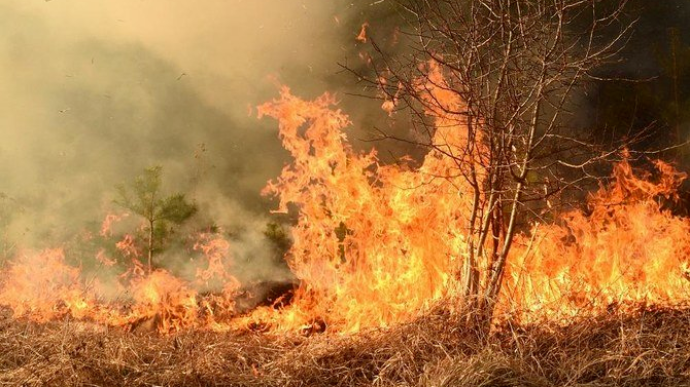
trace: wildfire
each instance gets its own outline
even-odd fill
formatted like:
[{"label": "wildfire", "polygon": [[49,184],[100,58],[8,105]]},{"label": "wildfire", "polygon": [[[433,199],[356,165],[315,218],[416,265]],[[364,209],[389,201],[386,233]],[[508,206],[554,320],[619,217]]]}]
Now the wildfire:
[{"label": "wildfire", "polygon": [[[280,140],[294,158],[276,181],[270,182],[263,193],[279,198],[278,212],[296,211],[297,221],[291,231],[293,242],[285,260],[301,283],[288,306],[263,306],[242,314],[236,311],[236,297],[242,293],[242,284],[234,277],[230,243],[218,234],[201,234],[193,249],[205,258],[191,279],[160,268],[148,274],[141,262],[142,254],[131,234],[114,243],[128,262],[127,267],[110,286],[68,262],[62,249],[20,253],[2,272],[0,304],[11,308],[15,316],[43,322],[67,316],[103,324],[135,328],[142,320],[155,320],[161,333],[193,328],[220,330],[257,329],[272,331],[321,331],[347,333],[374,327],[385,327],[411,320],[439,300],[463,298],[458,289],[463,280],[461,266],[468,249],[466,231],[472,204],[471,190],[461,168],[474,162],[466,151],[468,145],[462,120],[451,119],[442,112],[460,110],[463,102],[445,89],[442,78],[430,63],[430,83],[419,87],[429,91],[428,98],[440,102],[439,111],[429,111],[437,126],[433,143],[443,144],[428,153],[419,167],[380,164],[375,151],[355,152],[343,131],[351,124],[348,116],[336,108],[336,98],[328,93],[312,101],[301,100],[283,86],[278,99],[258,107],[259,115],[274,117],[278,122]],[[656,162],[658,178],[634,172],[630,164],[624,161],[614,167],[613,181],[588,197],[587,210],[572,210],[552,224],[538,224],[518,237],[510,257],[498,311],[527,322],[545,318],[557,320],[585,313],[595,313],[613,305],[638,302],[677,304],[688,299],[688,254],[690,250],[690,221],[662,208],[659,198],[674,199],[685,176],[666,163]],[[101,250],[93,261],[111,271],[116,266],[114,259]],[[104,221],[100,236],[111,237],[111,225],[122,218],[111,214]],[[486,271],[488,262],[479,262],[479,268]]]},{"label": "wildfire", "polygon": [[614,183],[589,196],[587,212],[581,210],[574,210],[563,215],[559,224],[536,226],[532,232],[534,243],[530,248],[525,237],[521,241],[521,249],[509,270],[510,285],[505,289],[506,302],[520,310],[524,319],[561,318],[600,311],[608,307],[642,302],[669,305],[685,302],[690,294],[690,283],[688,275],[688,258],[690,251],[690,220],[675,216],[668,210],[664,210],[658,198],[677,199],[677,189],[687,176],[660,160],[655,162],[659,177],[655,183],[647,173],[637,177],[628,161],[624,161],[614,167]]},{"label": "wildfire", "polygon": [[356,40],[360,42],[365,43],[367,42],[367,28],[369,27],[369,23],[367,22],[366,22],[362,24],[361,27],[360,31],[356,38]]},{"label": "wildfire", "polygon": [[69,314],[77,318],[87,317],[89,312],[95,301],[84,289],[80,275],[80,270],[67,264],[61,249],[50,249],[38,254],[27,252],[20,253],[18,258],[13,262],[3,275],[2,291],[0,293],[0,305],[5,305],[11,307],[15,316],[26,316],[40,322],[44,322]]}]

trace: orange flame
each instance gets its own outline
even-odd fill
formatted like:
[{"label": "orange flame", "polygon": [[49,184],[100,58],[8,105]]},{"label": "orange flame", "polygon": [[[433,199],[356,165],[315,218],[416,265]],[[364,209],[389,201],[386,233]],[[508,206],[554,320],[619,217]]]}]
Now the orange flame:
[{"label": "orange flame", "polygon": [[[278,197],[278,212],[295,212],[297,221],[292,230],[293,243],[285,259],[301,283],[288,307],[264,306],[239,317],[234,304],[243,287],[232,273],[233,265],[229,242],[216,234],[200,234],[193,250],[205,257],[188,278],[160,268],[147,275],[139,259],[142,254],[135,237],[125,234],[115,245],[129,267],[115,279],[119,297],[108,297],[104,284],[87,276],[80,268],[68,264],[62,249],[50,249],[37,253],[23,252],[4,269],[0,286],[0,304],[11,308],[15,316],[42,322],[67,316],[115,326],[133,326],[144,319],[157,320],[160,333],[192,328],[220,330],[247,329],[347,333],[373,327],[385,327],[411,320],[439,300],[460,298],[461,267],[470,249],[466,233],[472,206],[472,189],[464,176],[471,165],[481,181],[484,174],[475,155],[483,155],[481,140],[469,142],[466,119],[447,114],[464,110],[464,101],[447,85],[437,65],[431,62],[420,67],[428,76],[416,85],[437,128],[431,141],[436,145],[416,169],[406,165],[380,165],[376,152],[355,152],[343,131],[351,124],[347,115],[335,108],[336,98],[327,93],[310,102],[293,96],[287,87],[281,87],[279,98],[257,108],[260,116],[276,117],[283,146],[294,159],[263,192]],[[663,207],[659,199],[674,200],[686,175],[657,160],[655,175],[636,172],[626,160],[614,167],[613,181],[589,196],[586,210],[572,209],[552,224],[538,224],[516,237],[497,311],[523,321],[557,320],[599,312],[613,305],[643,302],[672,305],[687,301],[689,287],[690,219],[675,216]],[[119,219],[111,215],[104,220],[101,237],[111,238],[111,224]],[[94,259],[114,271],[114,260],[101,251]],[[479,268],[486,271],[488,262],[479,262]]]},{"label": "orange flame", "polygon": [[[277,182],[270,183],[265,192],[280,196],[279,211],[286,212],[290,203],[299,205],[299,221],[293,229],[294,244],[289,254],[290,267],[304,284],[292,307],[298,308],[306,304],[311,319],[321,318],[331,330],[355,331],[365,327],[386,326],[412,318],[420,310],[447,295],[461,261],[465,246],[462,228],[465,224],[469,201],[462,201],[464,179],[442,179],[457,167],[457,160],[444,156],[445,152],[433,151],[427,155],[421,168],[417,172],[404,167],[379,165],[375,152],[360,154],[353,151],[341,130],[350,122],[342,112],[330,108],[336,101],[327,93],[311,103],[292,96],[287,88],[282,88],[280,99],[259,108],[260,114],[278,118],[282,143],[295,159],[292,165],[285,168]],[[456,154],[464,142],[456,120],[439,119],[439,129],[436,135],[444,138],[447,150]],[[435,97],[450,105],[461,104],[455,95],[447,95],[439,88]]]},{"label": "orange flame", "polygon": [[367,42],[367,28],[369,27],[369,23],[367,22],[366,22],[361,25],[361,27],[360,31],[356,39],[356,40],[360,42],[365,43]]},{"label": "orange flame", "polygon": [[[155,321],[152,328],[164,333],[195,327],[208,327],[214,329],[219,326],[215,314],[232,315],[234,306],[233,295],[240,287],[239,282],[227,271],[230,266],[228,242],[219,237],[203,234],[194,247],[205,255],[207,268],[197,268],[197,279],[185,280],[161,268],[148,275],[137,258],[137,250],[133,238],[128,235],[116,244],[125,256],[131,258],[131,264],[123,274],[116,278],[114,286],[118,296],[113,298],[112,291],[92,276],[84,273],[81,268],[67,264],[63,249],[49,249],[38,253],[24,252],[11,262],[3,273],[0,285],[0,305],[11,308],[15,317],[43,322],[68,316],[78,319],[84,319],[107,325],[133,327],[143,320]],[[216,292],[211,296],[205,297],[197,291],[214,279],[218,279],[222,285],[220,293]],[[105,267],[112,267],[115,262],[100,249],[94,259]]]},{"label": "orange flame", "polygon": [[79,268],[70,267],[65,261],[62,249],[50,249],[39,253],[24,252],[13,262],[9,266],[4,276],[0,296],[0,305],[9,306],[13,311],[14,316],[29,317],[39,322],[43,322],[69,315],[79,318],[86,316],[96,300],[84,290]]},{"label": "orange flame", "polygon": [[688,274],[688,258],[690,251],[690,220],[676,216],[662,208],[658,198],[677,199],[677,189],[687,176],[664,162],[656,161],[655,165],[660,176],[655,183],[647,173],[636,177],[628,161],[624,161],[614,167],[614,182],[591,195],[588,201],[588,214],[579,209],[563,214],[561,224],[535,227],[533,231],[533,245],[530,249],[524,237],[521,242],[523,251],[517,254],[509,270],[510,283],[505,290],[505,298],[511,302],[513,307],[521,310],[526,320],[552,316],[560,318],[600,311],[609,306],[644,302],[652,304],[674,305],[688,300],[690,285]]}]

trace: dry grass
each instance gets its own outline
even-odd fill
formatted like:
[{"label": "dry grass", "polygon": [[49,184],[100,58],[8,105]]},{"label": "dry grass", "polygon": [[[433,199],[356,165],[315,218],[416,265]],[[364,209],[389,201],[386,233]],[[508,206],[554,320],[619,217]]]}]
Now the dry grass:
[{"label": "dry grass", "polygon": [[461,329],[462,325],[443,312],[433,313],[414,323],[383,332],[370,332],[348,337],[317,335],[310,337],[271,337],[256,333],[229,334],[190,332],[168,337],[128,333],[114,329],[102,329],[82,323],[66,321],[47,324],[37,324],[0,317],[0,385],[25,386],[351,386],[367,385],[388,386],[607,386],[690,385],[690,310],[656,310],[647,308],[628,315],[614,314],[560,328],[541,326],[507,329],[485,340]]}]

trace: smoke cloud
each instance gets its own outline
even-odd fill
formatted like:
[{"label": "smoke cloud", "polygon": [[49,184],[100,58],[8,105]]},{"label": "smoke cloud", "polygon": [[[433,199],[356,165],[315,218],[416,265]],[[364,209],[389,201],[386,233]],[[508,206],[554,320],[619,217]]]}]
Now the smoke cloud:
[{"label": "smoke cloud", "polygon": [[163,178],[167,192],[184,192],[198,203],[201,210],[221,226],[254,231],[245,235],[248,247],[261,245],[255,229],[265,222],[270,202],[258,193],[270,178],[277,176],[287,157],[276,135],[275,122],[256,119],[254,106],[275,96],[277,82],[287,83],[301,95],[314,96],[338,83],[352,82],[336,64],[356,55],[359,43],[354,38],[363,19],[362,10],[345,1],[208,0],[203,3],[129,0],[80,2],[4,0],[0,5],[0,129],[0,188],[4,231],[13,242],[37,247],[56,243],[90,223],[98,222],[113,205],[116,184],[129,181],[147,166],[163,165]]}]

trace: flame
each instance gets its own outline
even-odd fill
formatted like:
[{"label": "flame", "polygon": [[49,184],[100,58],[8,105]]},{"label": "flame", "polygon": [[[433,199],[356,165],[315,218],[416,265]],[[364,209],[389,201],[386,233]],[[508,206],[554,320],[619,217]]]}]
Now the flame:
[{"label": "flame", "polygon": [[[93,257],[100,270],[116,270],[119,262],[125,266],[109,286],[79,266],[69,264],[63,249],[22,252],[3,269],[0,286],[0,305],[10,307],[16,317],[42,322],[68,317],[134,329],[143,321],[155,321],[155,330],[166,333],[192,328],[222,331],[251,329],[278,332],[328,332],[349,333],[370,328],[387,327],[409,321],[440,300],[461,299],[462,266],[471,248],[467,231],[474,195],[466,177],[472,167],[479,181],[484,180],[482,138],[469,141],[466,118],[448,115],[466,108],[458,93],[453,92],[434,63],[419,65],[427,76],[415,84],[436,127],[432,142],[434,146],[417,168],[406,162],[382,166],[375,151],[358,152],[350,145],[344,132],[351,123],[347,115],[338,109],[336,98],[328,92],[310,102],[299,98],[282,86],[279,98],[258,107],[259,115],[277,119],[280,139],[293,160],[275,181],[270,181],[263,192],[278,198],[277,212],[293,212],[297,220],[291,231],[293,243],[285,259],[300,283],[289,306],[261,306],[242,316],[236,310],[236,301],[244,286],[234,277],[230,243],[218,234],[201,233],[190,252],[204,258],[187,277],[160,268],[148,274],[141,262],[142,248],[134,235],[113,236],[112,225],[122,217],[107,215],[99,235],[115,245],[119,261],[102,250]],[[666,163],[655,161],[655,174],[636,171],[627,160],[614,166],[612,180],[588,196],[586,209],[571,209],[551,224],[537,224],[516,237],[497,309],[500,315],[529,322],[545,319],[558,321],[638,302],[673,305],[687,301],[689,280],[690,221],[666,210],[662,202],[677,200],[679,186],[687,176]],[[398,99],[397,92],[383,107],[392,110]],[[488,262],[478,262],[480,270],[487,270]]]},{"label": "flame", "polygon": [[[370,327],[384,327],[409,320],[437,300],[455,296],[462,281],[458,272],[468,248],[465,231],[471,207],[471,190],[466,180],[468,166],[474,162],[481,182],[484,173],[473,158],[483,151],[467,152],[466,122],[444,112],[462,110],[463,102],[445,83],[434,63],[428,64],[428,81],[417,86],[427,92],[429,115],[435,118],[437,128],[433,142],[438,145],[417,169],[396,165],[380,166],[375,152],[355,153],[342,131],[350,122],[346,115],[333,108],[336,99],[328,93],[313,101],[300,100],[283,87],[280,98],[259,108],[259,114],[278,118],[280,138],[296,161],[284,169],[279,179],[269,184],[264,192],[280,198],[278,211],[285,212],[293,205],[299,208],[299,220],[293,231],[294,243],[287,260],[303,285],[290,309],[291,326],[283,320],[276,323],[288,329],[304,328],[317,321],[334,331],[351,332]],[[688,253],[690,249],[690,221],[663,209],[658,198],[677,199],[677,190],[687,175],[660,161],[655,162],[659,177],[656,181],[648,174],[636,175],[627,160],[615,165],[612,182],[590,196],[587,211],[573,210],[562,215],[558,223],[535,225],[531,231],[517,236],[498,310],[528,322],[544,318],[559,320],[602,311],[611,306],[643,302],[671,305],[686,301],[688,294]],[[487,270],[488,262],[478,262],[481,270]],[[265,320],[277,319],[269,314]],[[481,147],[481,139],[474,146]]]},{"label": "flame", "polygon": [[[241,285],[227,270],[232,264],[229,255],[229,243],[218,235],[201,234],[194,248],[204,254],[206,267],[198,266],[195,278],[187,280],[177,277],[168,271],[159,269],[147,274],[142,263],[138,259],[139,254],[133,236],[127,235],[115,244],[130,262],[125,271],[117,277],[114,286],[117,297],[112,297],[113,290],[100,282],[96,275],[89,275],[79,267],[68,263],[63,249],[49,249],[38,252],[23,252],[10,262],[3,272],[0,288],[0,304],[10,308],[15,318],[27,318],[41,323],[69,316],[107,325],[135,328],[143,321],[153,322],[151,329],[166,333],[190,328],[219,327],[216,316],[225,317],[234,313],[234,296]],[[101,249],[93,259],[104,267],[113,267],[116,262]],[[209,288],[209,284],[216,280],[221,282],[220,290],[209,296],[202,295],[199,290]],[[112,217],[107,217],[106,222],[114,221]]]},{"label": "flame", "polygon": [[27,316],[39,322],[43,322],[62,317],[69,314],[78,318],[86,317],[95,300],[85,290],[79,269],[67,265],[62,249],[49,249],[39,253],[22,252],[16,260],[10,264],[3,277],[2,290],[0,294],[0,305],[5,305],[11,308],[15,316]]},{"label": "flame", "polygon": [[118,214],[112,213],[107,214],[102,223],[100,232],[99,234],[103,237],[108,237],[112,235],[112,228],[113,224],[120,221],[129,216],[129,213]]},{"label": "flame", "polygon": [[196,291],[189,288],[185,282],[163,270],[157,270],[149,275],[131,281],[131,291],[134,303],[129,319],[136,315],[136,319],[147,318],[157,318],[160,322],[159,330],[163,332],[176,331],[197,326],[198,324],[197,314],[199,310]]},{"label": "flame", "polygon": [[368,22],[364,22],[361,26],[361,28],[359,34],[357,35],[356,40],[360,42],[365,43],[367,42],[367,28],[369,27],[369,23]]},{"label": "flame", "polygon": [[[305,309],[309,320],[322,320],[330,330],[350,332],[369,327],[384,327],[413,318],[417,313],[447,295],[452,286],[466,246],[463,233],[470,202],[463,198],[469,187],[463,178],[444,178],[457,169],[457,159],[445,156],[446,152],[459,155],[466,142],[457,126],[464,122],[439,116],[436,136],[444,140],[445,148],[429,152],[419,170],[412,170],[404,166],[381,166],[374,153],[356,153],[347,142],[342,130],[351,122],[342,112],[330,108],[336,103],[333,95],[325,94],[311,103],[295,97],[284,86],[280,98],[259,108],[259,114],[279,119],[279,133],[285,147],[296,160],[285,168],[277,181],[269,183],[264,193],[280,196],[279,211],[286,212],[290,204],[299,206],[299,221],[292,231],[294,242],[288,257],[290,267],[304,285],[291,307]],[[436,95],[428,97],[444,101],[445,108],[457,108],[462,103],[455,94],[449,94],[443,89],[424,85]],[[309,322],[299,320],[300,328]]]},{"label": "flame", "polygon": [[506,303],[512,303],[512,307],[520,310],[525,320],[554,317],[562,318],[596,312],[611,306],[638,303],[672,305],[685,302],[689,295],[688,258],[690,251],[690,221],[686,218],[675,216],[668,210],[663,209],[659,197],[677,201],[677,189],[687,176],[678,172],[670,165],[658,160],[654,164],[660,177],[655,181],[646,173],[637,176],[628,161],[623,161],[614,167],[612,184],[604,187],[589,197],[586,211],[574,210],[562,215],[560,224],[535,227],[532,232],[533,247],[529,248],[524,236],[521,241],[521,249],[508,271],[509,284],[505,290]]}]

